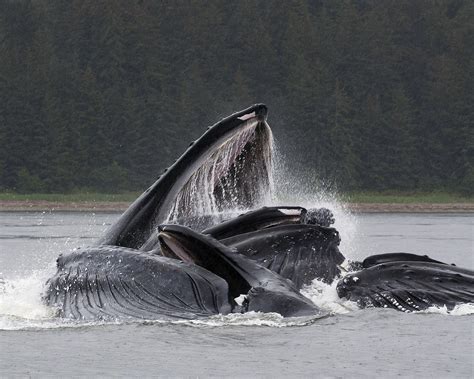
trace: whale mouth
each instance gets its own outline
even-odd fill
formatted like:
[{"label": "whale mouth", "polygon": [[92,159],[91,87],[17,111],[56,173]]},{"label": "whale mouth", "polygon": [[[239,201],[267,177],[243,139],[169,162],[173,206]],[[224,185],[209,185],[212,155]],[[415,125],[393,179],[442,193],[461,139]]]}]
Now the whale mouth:
[{"label": "whale mouth", "polygon": [[144,245],[153,248],[157,242],[156,235],[156,226],[164,223],[175,224],[187,219],[189,226],[206,228],[209,224],[201,225],[208,215],[217,219],[224,214],[261,206],[272,196],[272,145],[273,140],[271,130],[266,121],[267,107],[263,104],[257,104],[251,107],[225,118],[209,128],[202,136],[189,145],[188,149],[138,198],[130,206],[98,243],[135,248],[140,248]]},{"label": "whale mouth", "polygon": [[178,259],[188,263],[196,263],[196,259],[192,257],[191,251],[193,250],[188,249],[177,239],[171,234],[161,231],[159,235],[159,239],[161,250],[162,255],[169,258]]},{"label": "whale mouth", "polygon": [[165,222],[172,223],[178,220],[204,215],[209,215],[237,209],[246,209],[263,204],[272,193],[272,135],[271,130],[266,121],[253,114],[245,120],[244,124],[235,129],[206,154],[200,157],[197,167],[192,172],[177,193]]},{"label": "whale mouth", "polygon": [[199,234],[187,228],[177,225],[165,225],[159,227],[160,232],[158,237],[161,248],[162,255],[169,258],[178,259],[184,262],[197,265],[223,278],[227,282],[230,296],[230,300],[248,292],[251,286],[245,275],[245,270],[239,267],[238,263],[229,258],[222,250],[228,248],[214,239],[204,235]]}]

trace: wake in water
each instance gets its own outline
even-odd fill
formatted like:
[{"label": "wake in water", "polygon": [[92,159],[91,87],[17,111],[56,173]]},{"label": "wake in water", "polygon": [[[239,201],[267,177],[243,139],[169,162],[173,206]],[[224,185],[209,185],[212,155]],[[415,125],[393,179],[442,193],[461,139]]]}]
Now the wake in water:
[{"label": "wake in water", "polygon": [[[204,319],[167,321],[161,320],[135,320],[99,321],[87,322],[56,318],[54,309],[48,307],[42,302],[41,297],[45,281],[44,272],[40,272],[29,277],[15,280],[8,280],[0,293],[0,330],[50,329],[122,324],[164,325],[171,324],[201,327],[250,326],[285,327],[304,326],[318,322],[322,317],[307,317],[285,318],[276,313],[251,312],[242,314],[217,315]],[[310,299],[319,307],[327,311],[332,315],[345,315],[360,309],[355,302],[340,299],[337,294],[336,283],[330,285],[315,279],[312,284],[302,289],[302,294]],[[457,316],[474,315],[474,304],[458,304],[451,311],[444,307],[438,307],[434,306],[413,314],[435,314]],[[377,308],[372,311],[377,312]]]}]

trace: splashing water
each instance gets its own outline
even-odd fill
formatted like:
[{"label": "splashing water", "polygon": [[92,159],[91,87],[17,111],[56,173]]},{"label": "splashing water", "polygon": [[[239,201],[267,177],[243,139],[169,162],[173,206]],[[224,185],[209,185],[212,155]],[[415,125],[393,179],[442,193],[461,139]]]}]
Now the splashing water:
[{"label": "splashing water", "polygon": [[474,314],[474,304],[470,303],[464,304],[459,304],[455,306],[452,310],[448,310],[446,306],[442,307],[434,306],[422,311],[416,312],[415,313],[438,314],[448,315],[461,316],[471,315]]},{"label": "splashing water", "polygon": [[357,242],[359,239],[357,218],[350,211],[345,204],[341,202],[336,191],[329,191],[323,183],[315,183],[314,178],[303,177],[292,172],[285,164],[286,160],[277,144],[273,147],[274,157],[274,171],[273,175],[274,181],[274,194],[271,205],[279,206],[286,205],[296,205],[308,208],[328,208],[333,212],[335,220],[334,227],[339,231],[341,238],[340,250],[346,258],[354,260],[361,258],[364,254],[358,247]]},{"label": "splashing water", "polygon": [[15,329],[21,327],[37,325],[38,322],[49,320],[54,316],[54,310],[42,303],[42,289],[47,277],[46,271],[36,271],[30,276],[23,278],[6,280],[0,288],[0,329]]},{"label": "splashing water", "polygon": [[309,285],[304,287],[301,291],[302,294],[308,298],[319,307],[328,311],[334,314],[344,314],[359,309],[355,303],[341,299],[336,292],[337,280],[330,284],[325,283],[317,279],[316,279]]},{"label": "splashing water", "polygon": [[267,124],[254,121],[219,146],[191,176],[178,193],[166,221],[171,222],[177,222],[181,219],[210,215],[216,215],[223,212],[231,212],[248,208],[248,206],[259,207],[271,198],[273,189],[272,151],[273,147],[273,138],[271,130]]},{"label": "splashing water", "polygon": [[256,133],[257,122],[253,122],[236,135],[223,143],[191,177],[178,194],[165,222],[178,223],[184,219],[205,215],[215,216],[216,222],[223,221],[226,215],[236,215],[265,205],[270,206],[296,205],[311,208],[325,207],[332,211],[336,219],[335,226],[341,234],[341,251],[348,258],[355,260],[364,254],[357,247],[357,220],[340,200],[335,192],[329,192],[320,185],[315,188],[313,178],[302,178],[286,168],[285,159],[274,139],[270,128],[266,123],[260,133]]},{"label": "splashing water", "polygon": [[237,313],[225,315],[218,315],[212,316],[207,319],[199,320],[173,321],[171,323],[179,324],[183,324],[195,326],[213,327],[228,326],[260,326],[279,327],[302,326],[308,325],[322,318],[321,316],[285,318],[277,313],[265,313],[252,311],[242,314],[237,314]]}]

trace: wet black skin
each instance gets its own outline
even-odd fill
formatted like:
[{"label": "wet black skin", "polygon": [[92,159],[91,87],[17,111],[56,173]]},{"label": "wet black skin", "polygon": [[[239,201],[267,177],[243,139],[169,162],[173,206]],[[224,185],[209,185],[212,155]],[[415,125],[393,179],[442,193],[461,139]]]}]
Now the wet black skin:
[{"label": "wet black skin", "polygon": [[[345,259],[338,249],[340,238],[336,229],[327,227],[334,219],[332,213],[326,208],[305,210],[305,208],[293,206],[294,207],[265,207],[249,212],[207,229],[202,232],[210,235],[236,251],[263,266],[290,280],[299,288],[310,283],[316,278],[331,283],[340,273],[339,266]],[[321,222],[324,226],[316,224]]]},{"label": "wet black skin", "polygon": [[263,207],[240,215],[223,222],[218,223],[203,230],[202,233],[210,235],[219,240],[222,240],[276,226],[299,224],[306,224],[317,225],[327,227],[334,223],[334,217],[331,211],[325,208],[313,209],[308,209],[297,206],[277,206],[273,207]]},{"label": "wet black skin", "polygon": [[[292,282],[237,253],[210,236],[197,233],[183,226],[172,225],[160,228],[159,238],[162,252],[152,251],[145,252],[118,246],[100,246],[77,250],[58,258],[56,275],[49,280],[44,298],[47,304],[56,308],[60,317],[84,320],[136,318],[143,319],[165,319],[207,317],[213,314],[250,311],[277,312],[286,317],[292,316],[321,315],[320,311],[310,300],[303,297]],[[286,227],[307,228],[317,231],[317,238],[322,239],[317,225],[287,224],[260,230],[263,231],[275,230]],[[248,296],[241,308],[233,299],[243,294]],[[322,228],[330,237],[334,233],[332,228]]]},{"label": "wet black skin", "polygon": [[408,253],[387,253],[383,254],[373,255],[366,258],[364,260],[361,264],[363,268],[368,268],[377,265],[377,264],[403,261],[422,262],[426,262],[443,264],[445,263],[432,259],[426,255],[420,255]]},{"label": "wet black skin", "polygon": [[322,280],[328,284],[341,274],[339,267],[345,259],[338,248],[340,241],[339,234],[336,229],[316,225],[300,224],[290,224],[288,225],[280,225],[239,235],[222,240],[221,242],[265,267],[292,281],[297,288],[310,284],[316,278]]},{"label": "wet black skin", "polygon": [[301,295],[292,282],[237,253],[210,236],[198,233],[186,227],[175,225],[160,226],[160,233],[159,237],[163,254],[180,259],[187,262],[191,262],[221,277],[228,283],[230,297],[237,297],[242,294],[247,295],[243,311],[276,312],[285,317],[316,315],[323,314],[310,300]]},{"label": "wet black skin", "polygon": [[[330,284],[340,273],[340,266],[345,259],[338,248],[340,238],[337,229],[316,225],[316,221],[328,225],[327,219],[333,219],[332,213],[324,208],[307,210],[301,207],[293,206],[282,206],[280,207],[264,207],[227,220],[204,230],[203,233],[210,235],[241,254],[284,277],[293,281],[297,288],[310,284],[316,278]],[[160,254],[159,247],[145,244],[142,249],[149,250],[153,249]]]},{"label": "wet black skin", "polygon": [[[191,219],[178,220],[177,224],[189,227],[193,229],[209,235],[219,240],[235,236],[252,231],[255,231],[279,225],[296,224],[303,222],[307,209],[300,207],[286,206],[280,207],[264,207],[241,214],[231,213],[215,215],[206,215]],[[159,248],[158,235],[158,229],[139,250],[149,251]]]},{"label": "wet black skin", "polygon": [[179,318],[190,319],[209,316],[218,313],[225,314],[231,312],[233,305],[229,300],[228,286],[225,280],[209,271],[195,265],[149,253],[140,252],[134,249],[112,246],[99,246],[75,251],[59,257],[57,261],[57,273],[48,280],[44,297],[46,304],[56,308],[58,317],[84,320],[149,319],[175,319]]},{"label": "wet black skin", "polygon": [[[410,254],[411,260],[403,261],[397,261],[395,255],[391,254],[385,261],[380,255],[374,262],[381,261],[385,263],[371,265],[364,269],[346,276],[340,280],[337,286],[337,291],[339,296],[355,302],[362,308],[369,307],[387,307],[407,312],[427,309],[432,306],[446,307],[451,310],[456,304],[469,303],[474,303],[474,271],[457,267],[443,263],[439,263],[424,256],[419,256],[418,261],[415,254]],[[407,255],[398,255],[401,259]]]},{"label": "wet black skin", "polygon": [[222,240],[226,239],[247,233],[261,230],[280,225],[299,224],[303,223],[307,211],[305,208],[294,206],[283,206],[281,207],[263,207],[259,209],[251,211],[215,225],[203,230],[202,233],[210,235],[218,240]]},{"label": "wet black skin", "polygon": [[[312,209],[307,211],[305,208],[293,206],[284,206],[280,207],[264,207],[233,218],[206,229],[202,233],[210,235],[241,254],[284,277],[293,281],[297,288],[310,284],[316,278],[330,284],[340,273],[340,266],[345,259],[338,248],[340,238],[337,229],[315,225],[317,221],[325,222],[329,214],[333,220],[332,214],[326,209]],[[318,218],[318,214],[324,216]],[[306,217],[310,214],[311,218]]]}]

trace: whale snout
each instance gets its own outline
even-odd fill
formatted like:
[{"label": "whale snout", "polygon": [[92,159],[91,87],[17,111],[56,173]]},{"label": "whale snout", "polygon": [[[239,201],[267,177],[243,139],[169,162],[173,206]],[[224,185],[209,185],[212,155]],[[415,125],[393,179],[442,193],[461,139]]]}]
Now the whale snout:
[{"label": "whale snout", "polygon": [[256,107],[255,112],[255,114],[257,118],[258,121],[262,122],[266,120],[268,112],[268,108],[264,104],[260,104]]},{"label": "whale snout", "polygon": [[360,280],[359,276],[353,275],[347,275],[342,279],[341,279],[337,285],[336,289],[339,297],[341,298],[345,298],[350,301],[351,293]]}]

